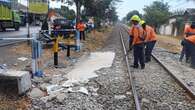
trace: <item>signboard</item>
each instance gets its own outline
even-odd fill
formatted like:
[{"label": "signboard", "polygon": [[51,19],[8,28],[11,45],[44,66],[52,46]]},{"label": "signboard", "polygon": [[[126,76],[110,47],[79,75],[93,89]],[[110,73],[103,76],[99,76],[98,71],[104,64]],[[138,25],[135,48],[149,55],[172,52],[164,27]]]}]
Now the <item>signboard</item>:
[{"label": "signboard", "polygon": [[47,2],[30,2],[29,5],[29,11],[30,13],[41,14],[47,14],[48,12],[48,6]]}]

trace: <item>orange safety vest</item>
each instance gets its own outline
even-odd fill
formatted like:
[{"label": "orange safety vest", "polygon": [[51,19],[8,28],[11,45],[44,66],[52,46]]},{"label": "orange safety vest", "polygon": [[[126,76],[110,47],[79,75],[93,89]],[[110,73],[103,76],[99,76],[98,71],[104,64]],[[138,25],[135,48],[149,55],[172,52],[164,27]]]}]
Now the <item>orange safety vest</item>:
[{"label": "orange safety vest", "polygon": [[83,23],[78,23],[77,25],[77,29],[80,31],[84,31],[85,29],[85,24]]},{"label": "orange safety vest", "polygon": [[143,28],[139,25],[135,26],[133,25],[130,29],[129,33],[131,37],[132,35],[133,39],[132,45],[134,45],[144,43],[145,38],[144,33],[144,32]]},{"label": "orange safety vest", "polygon": [[[193,29],[189,26],[191,25],[187,25],[185,28],[184,32],[185,34],[188,33],[195,33],[195,29]],[[187,35],[183,36],[186,37],[186,36]]]},{"label": "orange safety vest", "polygon": [[144,31],[146,34],[146,39],[145,40],[146,42],[155,41],[157,40],[157,37],[155,32],[153,28],[152,27],[147,25],[145,30]]},{"label": "orange safety vest", "polygon": [[190,42],[194,44],[195,44],[195,35],[191,35],[193,36],[186,37],[185,39]]}]

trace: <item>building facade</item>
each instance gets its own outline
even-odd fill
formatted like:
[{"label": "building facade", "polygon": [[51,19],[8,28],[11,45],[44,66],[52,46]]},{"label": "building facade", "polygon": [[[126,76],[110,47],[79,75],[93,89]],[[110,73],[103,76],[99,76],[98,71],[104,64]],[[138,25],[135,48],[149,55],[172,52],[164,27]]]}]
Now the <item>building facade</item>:
[{"label": "building facade", "polygon": [[183,34],[184,28],[186,24],[190,24],[191,22],[195,21],[195,9],[186,9],[183,14],[179,15],[176,15],[172,16],[168,19],[167,23],[160,26],[159,31],[161,35],[174,36],[182,36]]}]

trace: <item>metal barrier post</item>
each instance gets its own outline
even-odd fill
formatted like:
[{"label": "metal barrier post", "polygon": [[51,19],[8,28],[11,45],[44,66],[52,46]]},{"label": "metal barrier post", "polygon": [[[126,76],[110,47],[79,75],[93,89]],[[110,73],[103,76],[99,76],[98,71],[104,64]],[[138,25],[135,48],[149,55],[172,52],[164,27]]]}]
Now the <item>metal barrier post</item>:
[{"label": "metal barrier post", "polygon": [[33,76],[36,74],[37,70],[37,58],[35,57],[37,57],[36,53],[37,55],[36,50],[36,41],[37,43],[36,38],[36,34],[31,35],[33,36],[32,43],[32,72]]},{"label": "metal barrier post", "polygon": [[59,44],[58,38],[55,38],[54,41],[53,52],[54,50],[54,66],[57,67],[58,65],[58,52],[59,46],[58,42]]},{"label": "metal barrier post", "polygon": [[76,30],[76,51],[80,51],[80,31]]},{"label": "metal barrier post", "polygon": [[43,73],[43,72],[39,70],[38,62],[38,58],[42,57],[41,56],[42,50],[41,46],[42,47],[40,42],[37,40],[36,39],[36,34],[33,34],[32,45],[32,71],[33,75],[40,77],[42,77]]}]

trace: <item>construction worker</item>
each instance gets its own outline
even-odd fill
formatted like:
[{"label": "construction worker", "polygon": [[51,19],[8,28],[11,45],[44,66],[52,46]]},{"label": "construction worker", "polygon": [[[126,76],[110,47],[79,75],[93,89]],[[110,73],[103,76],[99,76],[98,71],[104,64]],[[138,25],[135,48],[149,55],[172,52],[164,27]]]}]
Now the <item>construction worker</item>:
[{"label": "construction worker", "polygon": [[132,40],[132,44],[131,44],[133,48],[134,63],[135,64],[131,66],[134,68],[138,68],[139,66],[140,63],[141,69],[144,69],[145,68],[144,53],[144,42],[145,38],[144,37],[144,33],[143,29],[140,25],[139,23],[141,20],[139,16],[137,15],[135,15],[131,17],[132,26],[129,33]]},{"label": "construction worker", "polygon": [[143,29],[144,29],[145,39],[145,47],[146,45],[145,52],[145,61],[146,63],[151,61],[151,59],[152,51],[156,43],[157,39],[157,38],[156,34],[154,30],[151,26],[145,24],[147,23],[143,20],[142,19],[140,23]]},{"label": "construction worker", "polygon": [[191,58],[191,67],[194,68],[195,68],[195,22],[192,22],[191,26],[186,27],[185,32],[184,44],[186,55],[188,58],[188,59]]},{"label": "construction worker", "polygon": [[80,38],[81,40],[85,40],[85,30],[86,26],[84,22],[81,20],[80,21],[77,25],[77,28],[80,32]]},{"label": "construction worker", "polygon": [[186,59],[186,63],[189,63],[190,55],[189,56],[190,51],[189,53],[189,48],[187,48],[185,47],[185,43],[186,43],[184,39],[189,36],[193,33],[195,33],[195,29],[193,29],[194,26],[193,25],[195,25],[193,22],[192,25],[191,25],[187,24],[185,27],[184,34],[184,38],[181,42],[182,47],[183,46],[180,57],[180,61],[181,63],[185,54]]}]

